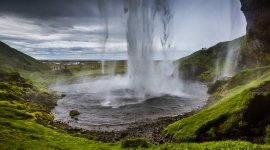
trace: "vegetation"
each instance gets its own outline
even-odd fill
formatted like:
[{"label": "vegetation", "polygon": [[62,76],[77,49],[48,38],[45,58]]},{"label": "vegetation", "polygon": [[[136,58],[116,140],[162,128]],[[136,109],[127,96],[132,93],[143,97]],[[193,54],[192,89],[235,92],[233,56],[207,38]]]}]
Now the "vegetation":
[{"label": "vegetation", "polygon": [[79,115],[81,114],[76,110],[71,110],[69,114],[70,116],[74,116]]},{"label": "vegetation", "polygon": [[1,69],[14,70],[12,69],[16,67],[19,68],[26,70],[37,71],[46,71],[50,70],[50,68],[39,61],[17,50],[10,47],[4,43],[0,41],[0,63],[0,67]]},{"label": "vegetation", "polygon": [[[51,108],[49,104],[53,103],[53,100],[49,100],[55,95],[46,90],[46,88],[40,88],[33,85],[31,81],[22,77],[16,72],[10,72],[1,71],[1,83],[0,81],[1,89],[0,114],[0,149],[74,149],[116,149],[129,148],[133,149],[135,148],[142,149],[146,148],[151,149],[190,149],[229,148],[241,148],[250,149],[254,148],[261,149],[266,149],[270,147],[251,144],[252,143],[234,141],[222,142],[212,142],[199,144],[193,143],[171,144],[166,144],[159,147],[152,144],[146,139],[142,138],[132,139],[125,139],[118,143],[99,143],[83,138],[79,135],[70,136],[64,132],[52,126],[53,116],[48,113]],[[44,96],[47,98],[41,99],[37,98]],[[29,95],[24,98],[23,95]],[[33,95],[35,98],[31,99]],[[39,99],[39,101],[35,100]]]},{"label": "vegetation", "polygon": [[[50,114],[50,110],[56,105],[56,100],[59,96],[47,89],[47,85],[55,83],[70,82],[79,81],[79,79],[90,79],[101,75],[101,69],[90,65],[84,66],[68,66],[68,69],[53,71],[49,71],[54,67],[51,65],[45,65],[13,49],[0,42],[0,116],[0,149],[163,149],[161,150],[170,149],[270,149],[270,145],[259,145],[237,140],[250,141],[261,144],[270,144],[270,110],[267,110],[270,106],[270,66],[252,69],[247,69],[239,73],[227,80],[217,81],[210,86],[208,93],[212,94],[207,103],[210,107],[192,116],[176,122],[166,127],[163,134],[178,144],[170,144],[166,143],[160,146],[153,145],[146,138],[125,139],[117,143],[101,143],[91,140],[98,140],[98,138],[90,135],[84,135],[80,133],[73,134],[69,134],[65,131],[65,127],[57,126],[53,123],[54,117]],[[224,69],[222,67],[225,61],[226,48],[232,44],[236,50],[245,37],[243,37],[230,42],[222,42],[206,50],[202,50],[195,53],[178,61],[180,70],[184,69],[187,73],[180,76],[202,81],[210,81]],[[113,73],[123,75],[126,71],[126,62],[119,62],[114,64],[114,68],[110,63],[105,69],[105,74]],[[31,68],[25,68],[17,65],[23,62],[31,64]],[[78,115],[80,112],[73,111],[70,116]],[[205,143],[185,143],[187,142],[203,142]],[[236,140],[234,141],[221,141],[223,140]],[[206,141],[217,141],[215,142],[205,142]]]},{"label": "vegetation", "polygon": [[[215,140],[238,139],[248,140],[259,143],[264,143],[263,139],[261,139],[266,131],[266,126],[261,125],[258,128],[258,124],[267,124],[268,120],[267,118],[270,114],[267,110],[268,104],[270,99],[269,98],[268,90],[265,85],[270,81],[270,67],[264,67],[244,71],[237,74],[219,86],[217,86],[213,95],[208,99],[208,104],[213,106],[198,113],[188,118],[176,122],[165,128],[164,133],[168,138],[170,138],[176,142],[191,142]],[[251,129],[260,128],[257,134]],[[250,139],[246,139],[247,135]],[[261,106],[265,104],[265,107]]]},{"label": "vegetation", "polygon": [[224,69],[225,61],[227,53],[229,47],[232,47],[235,53],[237,54],[237,51],[240,47],[245,37],[245,36],[239,38],[232,41],[219,43],[214,46],[211,47],[206,50],[200,50],[186,57],[180,58],[177,62],[179,66],[180,77],[183,79],[188,80],[208,81],[206,82],[213,81],[213,80],[216,76],[220,76],[220,75]]},{"label": "vegetation", "polygon": [[125,139],[121,141],[120,140],[121,148],[148,148],[153,147],[153,144],[149,142],[146,138],[136,138],[134,139]]}]

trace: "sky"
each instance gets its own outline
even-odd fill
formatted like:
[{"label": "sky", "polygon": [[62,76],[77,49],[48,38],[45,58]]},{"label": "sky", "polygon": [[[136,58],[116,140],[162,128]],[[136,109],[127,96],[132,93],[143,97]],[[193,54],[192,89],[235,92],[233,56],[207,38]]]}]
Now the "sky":
[{"label": "sky", "polygon": [[[29,0],[0,0],[0,41],[1,41],[18,50],[37,59],[100,59],[104,50],[104,59],[113,59],[120,60],[127,59],[127,42],[126,38],[127,22],[127,14],[124,13],[124,0]],[[172,25],[172,46],[168,51],[169,59],[178,59],[188,55],[204,47],[210,47],[220,42],[231,40],[239,37],[245,35],[246,23],[245,18],[243,14],[240,10],[241,6],[239,0],[169,0],[174,13]],[[158,35],[156,35],[153,45],[155,45],[155,59],[162,59],[162,53]],[[155,30],[160,30],[160,25],[157,21]],[[104,48],[104,40],[107,36],[108,32],[108,38]]]}]

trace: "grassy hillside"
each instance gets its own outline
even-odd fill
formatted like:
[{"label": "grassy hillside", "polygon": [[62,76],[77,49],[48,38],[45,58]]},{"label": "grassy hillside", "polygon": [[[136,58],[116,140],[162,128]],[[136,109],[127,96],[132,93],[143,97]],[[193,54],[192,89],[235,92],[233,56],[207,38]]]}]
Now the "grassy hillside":
[{"label": "grassy hillside", "polygon": [[211,81],[216,77],[214,76],[218,76],[221,74],[224,69],[225,61],[228,51],[229,48],[233,48],[234,54],[235,52],[234,56],[237,56],[238,51],[241,45],[241,44],[245,38],[245,36],[243,36],[232,41],[224,42],[219,43],[211,47],[206,50],[200,50],[186,57],[180,58],[177,62],[179,66],[180,78],[187,80]]},{"label": "grassy hillside", "polygon": [[270,66],[266,67],[245,70],[237,74],[231,78],[215,86],[213,85],[209,87],[213,93],[207,102],[214,106],[209,107],[211,108],[206,109],[199,113],[187,118],[174,123],[165,128],[164,133],[167,137],[177,142],[192,142],[218,140],[238,139],[251,141],[257,143],[269,143],[269,132],[268,125],[270,125],[270,112],[268,108],[270,107],[270,91],[269,87],[270,79]]},{"label": "grassy hillside", "polygon": [[54,99],[55,95],[46,89],[33,85],[30,79],[25,79],[15,72],[9,73],[2,70],[0,73],[1,78],[0,79],[0,149],[6,150],[17,149],[31,149],[35,150],[44,149],[70,149],[83,150],[87,149],[91,150],[100,149],[122,149],[126,148],[131,149],[158,149],[162,150],[171,149],[195,149],[193,150],[202,149],[200,150],[212,149],[269,149],[270,146],[266,145],[258,145],[247,142],[234,141],[218,142],[194,143],[166,144],[159,146],[152,145],[147,139],[142,138],[132,139],[125,139],[117,143],[101,143],[86,139],[89,138],[79,134],[69,135],[64,131],[53,126],[53,116],[49,114],[49,110],[55,105]]},{"label": "grassy hillside", "polygon": [[[57,95],[48,90],[44,85],[60,81],[76,80],[92,72],[87,71],[87,68],[70,68],[71,72],[78,75],[73,76],[67,75],[58,71],[54,72],[46,72],[47,67],[35,60],[5,45],[2,45],[5,50],[1,51],[5,56],[9,56],[13,59],[7,60],[6,58],[1,57],[0,76],[0,149],[82,149],[121,149],[125,148],[134,149],[214,149],[269,149],[269,145],[258,145],[247,142],[234,141],[218,142],[194,143],[166,144],[159,146],[151,144],[148,140],[143,138],[129,139],[125,139],[117,143],[102,143],[90,140],[87,138],[96,139],[87,135],[78,133],[74,134],[68,134],[64,129],[54,126],[53,120],[54,118],[50,113],[50,111],[56,104]],[[33,71],[22,68],[16,66],[16,62],[27,62],[34,63],[38,69]],[[269,127],[267,127],[267,136],[264,141],[268,141],[270,133]],[[178,135],[178,130],[173,130],[172,134]],[[221,90],[213,89],[214,92],[219,92]],[[218,112],[213,118],[218,118]],[[238,83],[238,85],[242,85],[244,83]],[[228,110],[234,113],[236,111]],[[222,110],[226,111],[227,107]],[[12,51],[5,51],[9,49]],[[24,77],[19,74],[20,72]],[[33,79],[33,81],[27,78]],[[174,124],[168,127],[174,126]]]},{"label": "grassy hillside", "polygon": [[31,71],[46,71],[50,70],[50,68],[39,61],[17,50],[12,48],[4,43],[0,41],[0,68],[9,70],[13,70],[14,67],[19,68],[27,70],[29,70],[29,65]]}]

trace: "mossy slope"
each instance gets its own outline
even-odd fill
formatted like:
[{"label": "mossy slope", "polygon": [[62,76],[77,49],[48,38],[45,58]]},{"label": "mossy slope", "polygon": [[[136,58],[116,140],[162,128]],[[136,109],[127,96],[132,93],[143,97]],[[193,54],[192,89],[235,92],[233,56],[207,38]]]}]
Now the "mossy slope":
[{"label": "mossy slope", "polygon": [[229,141],[227,142],[212,142],[199,144],[193,143],[171,144],[166,144],[158,147],[152,144],[146,139],[141,138],[133,139],[127,139],[123,140],[118,143],[99,143],[83,138],[79,135],[74,135],[72,136],[67,134],[62,130],[52,126],[53,116],[48,113],[50,109],[55,106],[55,102],[53,100],[54,94],[49,92],[45,87],[39,86],[35,86],[31,80],[21,77],[18,73],[14,72],[9,73],[2,70],[0,72],[0,127],[0,149],[36,149],[34,150],[43,149],[92,149],[120,149],[124,148],[135,149],[190,149],[213,149],[240,148],[251,149],[255,148],[260,149],[266,149],[270,147],[266,146],[262,146],[253,144],[246,142]]},{"label": "mossy slope", "polygon": [[225,61],[228,51],[229,48],[233,48],[235,55],[237,55],[239,49],[241,45],[241,44],[245,38],[245,36],[226,42],[222,42],[215,45],[211,47],[206,50],[200,50],[186,57],[180,58],[177,62],[179,66],[179,75],[181,79],[188,80],[208,81],[212,81],[215,77],[215,76],[219,76],[223,70],[224,65]]},{"label": "mossy slope", "polygon": [[[26,70],[29,70],[28,64],[30,66],[30,70],[35,71],[46,71],[50,70],[50,68],[39,61],[17,50],[12,48],[4,43],[0,41],[0,68],[3,69],[13,70],[13,68],[18,67],[20,67]],[[21,64],[22,66],[19,65]]]},{"label": "mossy slope", "polygon": [[240,139],[252,141],[258,143],[264,143],[264,141],[266,130],[266,125],[270,123],[269,121],[270,113],[268,109],[270,106],[270,98],[268,93],[270,92],[268,84],[270,80],[270,72],[269,74],[270,67],[263,67],[250,70],[246,70],[237,74],[233,77],[213,89],[214,93],[209,99],[208,102],[211,107],[195,115],[172,124],[165,128],[164,133],[166,136],[177,142],[205,141],[214,140]]}]

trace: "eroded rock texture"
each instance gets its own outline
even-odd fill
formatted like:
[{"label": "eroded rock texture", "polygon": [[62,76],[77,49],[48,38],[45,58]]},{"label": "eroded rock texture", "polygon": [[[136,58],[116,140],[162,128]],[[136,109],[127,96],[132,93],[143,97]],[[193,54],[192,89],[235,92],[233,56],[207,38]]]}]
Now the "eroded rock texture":
[{"label": "eroded rock texture", "polygon": [[252,68],[258,66],[264,66],[269,64],[270,62],[270,1],[268,0],[240,0],[242,6],[241,9],[243,12],[246,18],[247,24],[246,31],[247,35],[245,41],[246,39],[246,41],[242,43],[240,54],[239,63],[240,67],[247,66],[245,67]]}]

